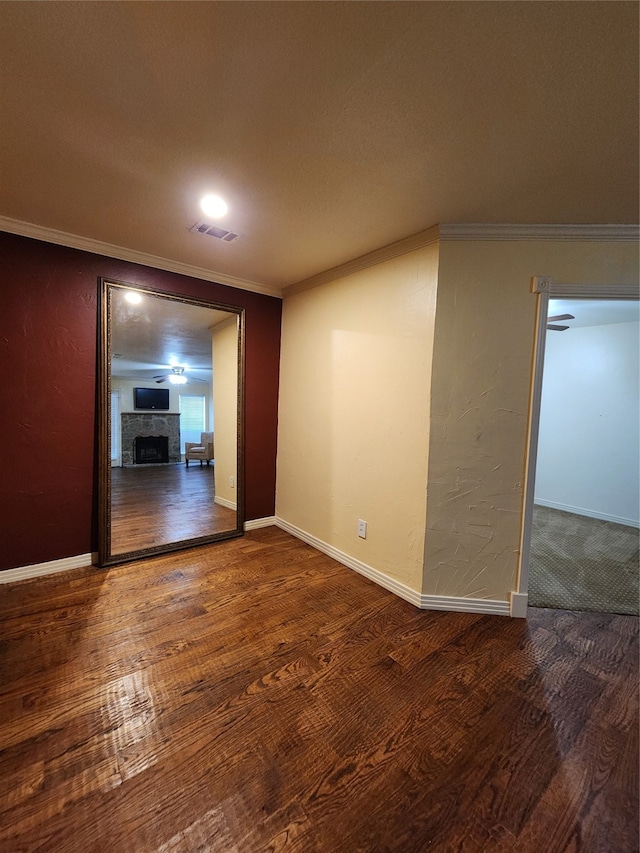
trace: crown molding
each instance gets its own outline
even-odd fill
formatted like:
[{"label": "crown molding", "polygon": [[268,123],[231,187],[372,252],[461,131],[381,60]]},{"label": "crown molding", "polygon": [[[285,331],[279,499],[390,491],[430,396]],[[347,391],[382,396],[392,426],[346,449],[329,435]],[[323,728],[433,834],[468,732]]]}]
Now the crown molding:
[{"label": "crown molding", "polygon": [[295,283],[284,288],[284,296],[290,296],[330,282],[418,249],[437,243],[439,238],[439,232],[438,225],[382,247],[352,260]]},{"label": "crown molding", "polygon": [[387,245],[357,258],[287,286],[283,287],[283,295],[287,297],[330,282],[431,244],[448,241],[569,241],[600,242],[638,242],[640,238],[640,225],[615,225],[491,224],[479,223],[475,224],[445,224],[437,225],[408,237]]},{"label": "crown molding", "polygon": [[505,240],[513,241],[518,240],[536,241],[536,240],[604,242],[638,241],[640,237],[640,225],[609,225],[535,224],[524,225],[514,224],[481,224],[441,224],[440,229],[440,241],[470,240],[494,241]]},{"label": "crown molding", "polygon": [[10,233],[122,260],[236,288],[275,297],[282,298],[282,289],[199,267],[93,239],[22,221],[0,216],[0,230]]}]

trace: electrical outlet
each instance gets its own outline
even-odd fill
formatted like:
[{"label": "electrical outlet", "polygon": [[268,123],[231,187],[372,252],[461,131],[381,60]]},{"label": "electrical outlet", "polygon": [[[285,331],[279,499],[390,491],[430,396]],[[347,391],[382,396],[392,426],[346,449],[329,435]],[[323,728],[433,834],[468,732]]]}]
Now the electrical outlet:
[{"label": "electrical outlet", "polygon": [[229,478],[229,484],[231,488],[233,488],[235,487],[235,483],[234,478],[235,477],[231,476]]},{"label": "electrical outlet", "polygon": [[357,527],[358,537],[366,539],[367,531],[367,522],[361,519],[358,519],[358,525]]}]

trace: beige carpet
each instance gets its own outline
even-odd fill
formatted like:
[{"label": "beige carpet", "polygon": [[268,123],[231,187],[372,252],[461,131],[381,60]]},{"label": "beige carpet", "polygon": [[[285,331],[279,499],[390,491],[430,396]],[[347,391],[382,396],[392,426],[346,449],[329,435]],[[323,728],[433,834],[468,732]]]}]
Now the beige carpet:
[{"label": "beige carpet", "polygon": [[534,509],[531,548],[531,554],[528,604],[532,606],[617,613],[639,615],[639,529],[535,505]]}]

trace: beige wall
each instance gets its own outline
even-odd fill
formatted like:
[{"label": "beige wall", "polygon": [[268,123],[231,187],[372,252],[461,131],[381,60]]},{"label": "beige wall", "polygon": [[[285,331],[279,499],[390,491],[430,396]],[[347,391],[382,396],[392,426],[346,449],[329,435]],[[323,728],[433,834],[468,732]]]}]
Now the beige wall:
[{"label": "beige wall", "polygon": [[216,502],[235,509],[237,503],[237,455],[238,379],[238,320],[235,315],[212,329],[214,428],[215,485]]},{"label": "beige wall", "polygon": [[440,245],[437,309],[433,363],[427,523],[423,593],[507,601],[510,591],[516,589],[523,499],[523,488],[536,303],[536,296],[529,291],[532,275],[548,276],[559,282],[604,283],[637,283],[639,251],[634,243],[608,243],[556,241],[444,241]]},{"label": "beige wall", "polygon": [[[284,299],[281,362],[276,513],[281,519],[352,557],[419,591],[422,583],[426,497],[430,381],[438,262],[438,246],[430,245]],[[368,522],[367,540],[357,538],[357,521],[360,517]]]}]

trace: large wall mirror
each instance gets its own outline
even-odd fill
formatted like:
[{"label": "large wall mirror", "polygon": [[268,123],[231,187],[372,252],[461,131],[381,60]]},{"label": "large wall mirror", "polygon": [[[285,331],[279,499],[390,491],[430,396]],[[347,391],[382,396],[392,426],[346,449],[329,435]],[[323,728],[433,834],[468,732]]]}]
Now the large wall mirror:
[{"label": "large wall mirror", "polygon": [[100,521],[99,564],[105,566],[240,535],[243,530],[243,310],[137,286],[101,279],[100,386]]}]

